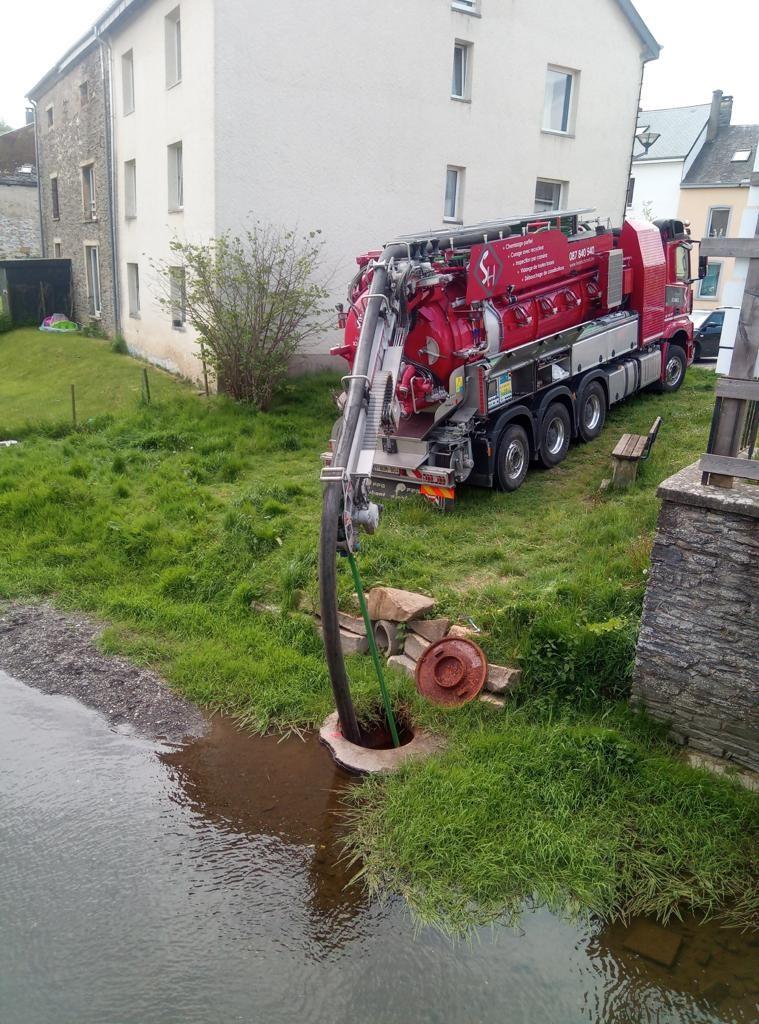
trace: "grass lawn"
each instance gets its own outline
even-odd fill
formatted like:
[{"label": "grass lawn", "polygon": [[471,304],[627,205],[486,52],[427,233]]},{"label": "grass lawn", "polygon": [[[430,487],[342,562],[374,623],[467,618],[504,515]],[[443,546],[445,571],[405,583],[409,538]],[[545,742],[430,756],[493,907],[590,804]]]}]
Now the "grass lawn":
[{"label": "grass lawn", "polygon": [[[71,421],[71,384],[75,384],[78,421],[85,423],[89,418],[133,408],[140,395],[143,364],[118,356],[111,351],[110,343],[80,336],[41,332],[35,328],[24,328],[0,335],[0,436],[8,438],[29,422]],[[169,375],[153,367],[148,367],[151,396],[159,401],[177,392],[181,385]]]},{"label": "grass lawn", "polygon": [[[450,735],[449,750],[438,758],[355,788],[352,847],[371,886],[402,891],[421,918],[455,929],[538,900],[562,911],[586,909],[610,916],[642,910],[666,916],[681,907],[701,911],[728,910],[742,924],[758,913],[754,852],[759,834],[757,799],[732,784],[678,764],[656,729],[620,701],[628,684],[657,508],[656,484],[702,452],[712,411],[713,373],[693,368],[676,396],[643,395],[613,410],[601,438],[573,448],[564,464],[550,472],[534,470],[513,496],[463,488],[457,510],[444,516],[418,501],[389,503],[380,532],[364,540],[360,563],[366,587],[382,583],[425,590],[437,596],[439,612],[474,620],[483,630],[483,645],[494,659],[520,659],[525,669],[524,694],[504,713],[479,704],[444,713],[423,704],[406,678],[392,677],[389,685],[415,718]],[[320,512],[319,457],[334,418],[335,374],[292,381],[271,412],[262,415],[219,398],[208,401],[154,370],[153,405],[139,404],[140,363],[112,353],[104,343],[21,331],[0,337],[0,437],[17,436],[23,443],[0,451],[0,596],[23,599],[43,596],[106,619],[105,648],[153,666],[190,699],[232,712],[256,729],[314,726],[332,706],[321,644],[310,617],[296,609],[316,593],[316,544]],[[622,431],[645,432],[659,412],[665,420],[652,456],[628,492],[602,495],[597,488],[609,469],[608,454]],[[353,658],[350,667],[357,707],[366,716],[376,704],[377,690],[368,659]],[[83,381],[102,381],[75,431],[68,420],[67,388],[76,371]],[[348,570],[339,582],[343,608],[354,606]],[[280,605],[281,615],[252,612],[252,600]]]}]

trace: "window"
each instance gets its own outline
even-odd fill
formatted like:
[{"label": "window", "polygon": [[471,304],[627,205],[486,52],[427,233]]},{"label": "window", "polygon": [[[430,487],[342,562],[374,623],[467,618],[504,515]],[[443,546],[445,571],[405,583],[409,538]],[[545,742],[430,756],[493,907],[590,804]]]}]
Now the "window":
[{"label": "window", "polygon": [[731,159],[731,162],[744,162],[749,160],[751,154],[751,150],[742,150],[738,151],[735,151]]},{"label": "window", "polygon": [[87,105],[89,100],[89,92],[88,81],[86,80],[80,83],[79,89],[80,101],[80,106],[83,107]]},{"label": "window", "polygon": [[168,206],[170,213],[182,210],[184,205],[183,184],[183,150],[181,141],[169,146],[167,150],[168,156],[168,195],[169,199]]},{"label": "window", "polygon": [[550,67],[547,69],[544,104],[543,130],[553,132],[566,133],[570,131],[571,110],[574,76],[572,72]]},{"label": "window", "polygon": [[675,262],[676,280],[686,283],[690,280],[690,264],[689,249],[684,245],[679,245],[675,252]]},{"label": "window", "polygon": [[446,180],[444,206],[444,220],[459,222],[461,218],[462,192],[464,169],[448,166],[446,173]]},{"label": "window", "polygon": [[86,280],[87,284],[88,312],[91,317],[99,317],[101,313],[100,276],[98,247],[94,245],[85,245]]},{"label": "window", "polygon": [[185,307],[186,303],[185,282],[185,271],[183,267],[172,267],[170,270],[170,297],[171,307],[172,327],[178,329],[183,329],[185,322]]},{"label": "window", "polygon": [[90,163],[81,168],[82,180],[82,194],[84,221],[93,221],[97,219],[96,212],[95,180],[94,175],[94,164]]},{"label": "window", "polygon": [[711,207],[709,212],[706,235],[709,237],[725,237],[728,231],[731,208],[721,207]]},{"label": "window", "polygon": [[55,239],[54,242],[54,258],[58,259],[62,258],[62,246],[60,240]]},{"label": "window", "polygon": [[46,109],[47,128],[52,129],[54,123],[54,119],[53,106],[49,105]]},{"label": "window", "polygon": [[454,45],[451,96],[456,99],[469,99],[470,95],[469,85],[471,58],[471,44],[458,42]]},{"label": "window", "polygon": [[626,206],[631,207],[633,203],[634,192],[635,184],[635,177],[630,177],[628,183],[627,191],[626,196]]},{"label": "window", "polygon": [[536,184],[534,206],[534,213],[540,213],[560,209],[562,202],[562,182],[543,179],[537,179]]},{"label": "window", "polygon": [[134,75],[133,52],[131,49],[122,55],[122,111],[125,116],[133,112],[135,107],[134,86]]},{"label": "window", "polygon": [[136,160],[130,160],[125,162],[124,167],[124,211],[126,219],[131,219],[137,216],[136,172]]},{"label": "window", "polygon": [[182,75],[181,30],[180,10],[178,6],[165,17],[165,47],[166,69],[166,87],[169,88],[181,81]]},{"label": "window", "polygon": [[479,0],[452,0],[451,5],[452,9],[471,14],[478,13],[479,7]]},{"label": "window", "polygon": [[717,298],[721,268],[721,263],[710,261],[707,266],[707,272],[705,277],[700,281],[699,294],[699,298]]},{"label": "window", "polygon": [[137,318],[140,312],[139,277],[138,263],[126,263],[127,272],[128,298],[129,316]]},{"label": "window", "polygon": [[52,217],[55,220],[59,220],[60,216],[59,200],[58,179],[57,175],[55,175],[50,177],[51,189],[51,195]]}]

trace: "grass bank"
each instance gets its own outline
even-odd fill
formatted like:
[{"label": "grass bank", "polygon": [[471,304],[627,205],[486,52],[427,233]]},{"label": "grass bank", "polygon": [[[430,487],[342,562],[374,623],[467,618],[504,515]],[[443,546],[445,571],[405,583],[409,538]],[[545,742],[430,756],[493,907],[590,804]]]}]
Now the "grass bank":
[{"label": "grass bank", "polygon": [[[416,501],[389,503],[381,532],[365,541],[360,563],[366,586],[385,583],[429,591],[438,597],[440,612],[476,620],[493,659],[522,659],[526,672],[525,696],[504,715],[479,705],[444,714],[421,704],[406,678],[390,679],[396,698],[410,704],[414,716],[451,736],[447,754],[391,778],[357,787],[352,845],[372,886],[400,889],[421,917],[456,929],[536,899],[562,910],[588,908],[610,916],[647,908],[664,916],[681,906],[706,912],[728,906],[742,923],[757,912],[751,858],[759,830],[756,798],[676,762],[657,732],[619,700],[628,682],[657,508],[656,484],[702,451],[712,404],[713,375],[694,369],[675,397],[643,396],[613,410],[604,434],[590,445],[573,447],[567,460],[553,472],[534,471],[514,496],[464,489],[457,509],[445,517]],[[18,436],[23,444],[0,452],[0,596],[23,599],[44,597],[108,620],[103,647],[158,669],[175,687],[194,700],[238,714],[254,729],[314,726],[332,706],[320,641],[299,603],[315,596],[316,542],[320,509],[319,458],[335,414],[330,394],[338,379],[328,375],[294,381],[270,413],[261,415],[218,398],[207,402],[160,373],[151,406],[139,404],[139,364],[88,339],[61,339],[17,331],[0,337],[2,436]],[[645,431],[660,411],[665,419],[652,458],[642,466],[639,482],[624,494],[600,495],[597,485],[608,472],[608,453],[621,431]],[[65,398],[75,355],[83,377],[99,374],[115,388],[75,431],[68,420]],[[367,658],[349,666],[359,711],[366,714],[377,695]],[[354,601],[348,572],[341,573],[340,592],[345,609]],[[256,614],[251,601],[278,604],[281,614]],[[47,372],[53,350],[63,353],[54,373]],[[52,401],[63,384],[64,408]]]}]

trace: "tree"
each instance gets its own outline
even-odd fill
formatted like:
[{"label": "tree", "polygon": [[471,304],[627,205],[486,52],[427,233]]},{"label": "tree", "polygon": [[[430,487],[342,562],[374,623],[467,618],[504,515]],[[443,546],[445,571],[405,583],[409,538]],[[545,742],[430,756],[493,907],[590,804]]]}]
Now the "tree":
[{"label": "tree", "polygon": [[0,118],[0,135],[12,130],[13,130],[10,124],[9,124],[2,118]]},{"label": "tree", "polygon": [[184,316],[199,334],[203,352],[217,379],[219,388],[237,400],[253,402],[261,411],[268,408],[284,380],[291,357],[300,350],[305,340],[324,330],[327,290],[317,279],[323,244],[318,231],[300,237],[297,233],[258,222],[241,236],[225,233],[202,245],[176,240],[171,242],[172,259],[156,263],[162,284],[161,304],[171,312],[173,321]]}]

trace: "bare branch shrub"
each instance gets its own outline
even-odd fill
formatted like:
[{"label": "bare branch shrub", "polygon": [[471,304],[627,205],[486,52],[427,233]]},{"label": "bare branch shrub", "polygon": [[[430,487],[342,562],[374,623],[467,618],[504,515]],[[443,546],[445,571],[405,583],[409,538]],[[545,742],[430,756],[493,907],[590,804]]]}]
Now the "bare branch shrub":
[{"label": "bare branch shrub", "polygon": [[[317,278],[323,245],[319,231],[300,236],[295,232],[257,222],[254,227],[240,236],[225,233],[203,244],[174,240],[171,244],[172,258],[156,263],[164,289],[159,301],[175,322],[186,319],[198,333],[206,360],[216,376],[219,389],[237,400],[251,402],[266,411],[284,380],[290,358],[300,350],[307,339],[324,330],[327,290]],[[177,267],[184,268],[183,289],[177,289]],[[178,302],[185,304],[179,311]]]}]

